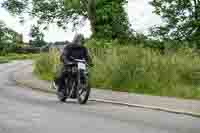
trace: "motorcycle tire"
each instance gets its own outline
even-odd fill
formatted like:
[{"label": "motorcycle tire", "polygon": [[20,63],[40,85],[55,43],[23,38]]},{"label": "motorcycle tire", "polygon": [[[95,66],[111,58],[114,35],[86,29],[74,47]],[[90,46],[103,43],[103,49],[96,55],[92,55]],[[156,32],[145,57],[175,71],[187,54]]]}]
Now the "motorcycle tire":
[{"label": "motorcycle tire", "polygon": [[[89,98],[91,90],[90,86],[88,85],[89,86],[82,88],[84,87],[78,87],[77,90],[77,95],[78,103],[81,104],[86,104]],[[85,95],[84,93],[84,97],[83,98],[80,94],[81,91],[84,91]]]}]

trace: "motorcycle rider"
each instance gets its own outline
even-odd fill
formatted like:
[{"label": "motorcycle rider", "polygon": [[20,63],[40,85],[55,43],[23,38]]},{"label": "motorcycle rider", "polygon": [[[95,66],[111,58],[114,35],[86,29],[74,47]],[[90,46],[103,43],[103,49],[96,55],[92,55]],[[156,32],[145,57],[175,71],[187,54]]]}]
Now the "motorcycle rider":
[{"label": "motorcycle rider", "polygon": [[56,79],[56,84],[58,87],[58,91],[62,91],[64,89],[65,85],[65,79],[66,77],[69,78],[70,74],[66,73],[69,72],[65,70],[70,69],[71,66],[69,64],[73,62],[73,59],[71,57],[75,58],[76,59],[85,59],[88,64],[91,65],[92,65],[92,62],[87,49],[84,45],[83,47],[84,40],[84,36],[80,34],[76,34],[71,44],[65,46],[65,47],[60,57],[60,59],[63,64],[61,71]]}]

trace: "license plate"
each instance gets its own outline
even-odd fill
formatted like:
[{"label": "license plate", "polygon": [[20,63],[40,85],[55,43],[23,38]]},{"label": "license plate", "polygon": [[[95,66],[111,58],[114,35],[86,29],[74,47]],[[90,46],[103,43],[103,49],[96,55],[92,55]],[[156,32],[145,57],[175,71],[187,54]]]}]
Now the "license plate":
[{"label": "license plate", "polygon": [[86,70],[86,64],[82,63],[78,63],[78,69]]}]

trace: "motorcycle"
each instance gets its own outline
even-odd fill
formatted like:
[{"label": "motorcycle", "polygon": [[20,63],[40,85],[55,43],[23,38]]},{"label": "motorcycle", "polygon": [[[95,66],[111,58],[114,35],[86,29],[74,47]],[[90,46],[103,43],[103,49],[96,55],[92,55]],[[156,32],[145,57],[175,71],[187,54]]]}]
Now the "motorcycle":
[{"label": "motorcycle", "polygon": [[[65,81],[65,86],[63,90],[59,92],[57,88],[57,93],[56,93],[59,100],[59,101],[64,102],[69,98],[73,99],[77,99],[80,105],[81,104],[86,104],[88,100],[90,93],[91,89],[89,83],[89,81],[88,76],[89,78],[88,70],[88,66],[85,60],[75,59],[73,59],[73,63],[67,65],[71,67],[67,67],[70,69],[67,69],[67,73],[70,74],[70,78],[66,78]],[[53,85],[54,89],[56,88],[55,81],[53,81]]]}]

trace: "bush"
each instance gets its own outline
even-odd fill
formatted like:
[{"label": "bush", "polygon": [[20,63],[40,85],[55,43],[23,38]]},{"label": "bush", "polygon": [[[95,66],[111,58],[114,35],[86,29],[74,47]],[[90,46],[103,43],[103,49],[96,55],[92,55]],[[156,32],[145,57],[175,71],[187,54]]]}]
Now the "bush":
[{"label": "bush", "polygon": [[92,38],[94,39],[91,39],[86,42],[86,46],[89,48],[95,48],[93,47],[98,48],[110,48],[114,46],[115,45],[111,42],[113,41],[108,40],[98,39]]},{"label": "bush", "polygon": [[40,53],[40,48],[32,47],[29,47],[25,48],[16,48],[15,52],[18,53],[22,53],[20,54],[24,53],[22,54],[33,53]]},{"label": "bush", "polygon": [[17,47],[15,43],[11,44],[13,43],[0,43],[0,56],[5,55],[11,52],[14,52],[15,51]]}]

